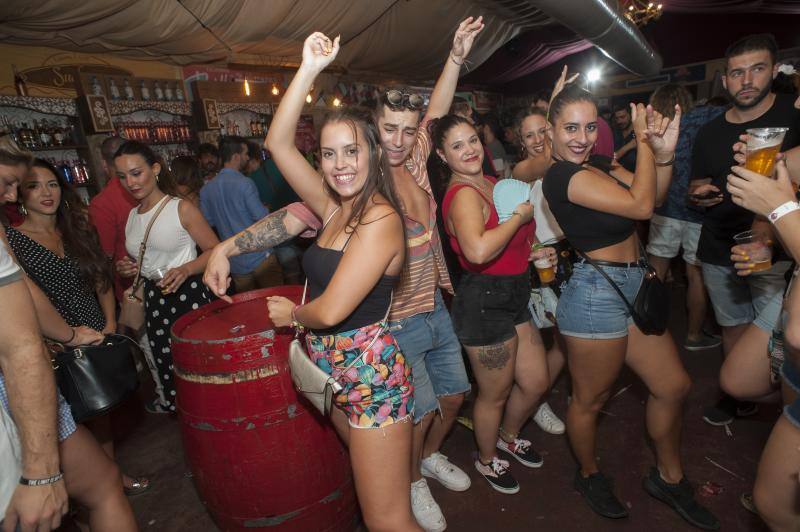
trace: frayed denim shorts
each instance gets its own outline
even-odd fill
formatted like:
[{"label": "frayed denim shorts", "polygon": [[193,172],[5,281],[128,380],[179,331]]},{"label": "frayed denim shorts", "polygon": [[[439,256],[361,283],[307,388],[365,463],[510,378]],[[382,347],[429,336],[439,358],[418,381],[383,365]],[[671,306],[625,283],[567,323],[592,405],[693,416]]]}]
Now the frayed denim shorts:
[{"label": "frayed denim shorts", "polygon": [[[562,335],[591,339],[613,339],[628,336],[628,328],[633,322],[629,309],[618,293],[610,284],[607,279],[590,264],[581,259],[574,265],[572,275],[562,291],[557,310],[557,325]],[[633,265],[621,267],[599,266],[617,285],[632,305],[641,285],[644,271],[643,267]]]}]

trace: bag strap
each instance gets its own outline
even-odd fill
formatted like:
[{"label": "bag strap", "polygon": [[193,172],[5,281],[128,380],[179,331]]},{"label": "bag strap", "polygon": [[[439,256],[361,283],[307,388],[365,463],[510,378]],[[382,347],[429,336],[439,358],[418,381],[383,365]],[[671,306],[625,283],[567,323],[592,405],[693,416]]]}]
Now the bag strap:
[{"label": "bag strap", "polygon": [[133,293],[137,290],[141,281],[142,262],[146,248],[146,244],[151,230],[156,220],[161,212],[171,199],[171,196],[165,194],[165,197],[160,200],[158,207],[148,224],[145,231],[142,242],[140,243],[137,264],[137,270],[133,285]]},{"label": "bag strap", "polygon": [[618,293],[620,297],[623,301],[633,316],[634,311],[633,307],[616,283],[610,278],[606,272],[595,263],[584,253],[576,248],[574,248],[577,253],[603,276],[614,290]]}]

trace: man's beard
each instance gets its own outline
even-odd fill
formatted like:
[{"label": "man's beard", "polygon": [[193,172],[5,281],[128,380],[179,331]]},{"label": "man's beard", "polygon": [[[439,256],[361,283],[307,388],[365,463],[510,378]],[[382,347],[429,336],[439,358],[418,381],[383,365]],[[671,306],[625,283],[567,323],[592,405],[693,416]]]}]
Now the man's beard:
[{"label": "man's beard", "polygon": [[756,106],[764,100],[768,95],[771,92],[772,82],[771,78],[770,81],[766,87],[750,102],[746,103],[741,102],[735,95],[728,92],[729,97],[733,103],[736,108],[744,110],[750,109]]}]

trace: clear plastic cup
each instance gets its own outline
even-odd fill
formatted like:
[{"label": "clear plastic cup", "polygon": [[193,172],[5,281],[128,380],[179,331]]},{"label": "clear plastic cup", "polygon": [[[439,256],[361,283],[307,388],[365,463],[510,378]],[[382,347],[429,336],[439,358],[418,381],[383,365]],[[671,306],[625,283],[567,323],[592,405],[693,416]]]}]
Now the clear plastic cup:
[{"label": "clear plastic cup", "polygon": [[749,262],[753,264],[751,271],[756,272],[766,270],[771,267],[771,263],[772,251],[767,237],[762,233],[750,230],[738,234],[734,236],[734,242],[746,252],[749,257]]},{"label": "clear plastic cup", "polygon": [[[549,258],[542,258],[534,261],[534,265],[541,283],[546,284],[553,282],[555,280],[556,272],[556,267],[552,265]],[[535,243],[532,247],[532,252],[542,248],[551,246],[550,242],[545,243]]]},{"label": "clear plastic cup", "polygon": [[750,170],[766,176],[772,176],[775,164],[775,158],[779,152],[788,128],[782,127],[774,128],[755,128],[747,129],[748,139],[746,151],[746,160],[745,167]]}]

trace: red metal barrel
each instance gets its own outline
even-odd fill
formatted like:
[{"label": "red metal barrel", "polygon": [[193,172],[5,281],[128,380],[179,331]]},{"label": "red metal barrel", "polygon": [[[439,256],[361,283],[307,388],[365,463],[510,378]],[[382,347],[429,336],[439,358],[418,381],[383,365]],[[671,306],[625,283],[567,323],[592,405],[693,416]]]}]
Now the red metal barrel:
[{"label": "red metal barrel", "polygon": [[357,506],[348,456],[330,424],[296,393],[288,369],[288,348],[292,338],[290,330],[275,329],[268,317],[266,295],[281,295],[299,302],[303,287],[288,286],[254,291],[235,296],[233,305],[220,300],[184,315],[175,324],[172,331],[172,349],[177,392],[177,402],[185,453],[201,498],[218,526],[225,531],[253,529],[312,531],[344,531],[353,529],[357,521]]}]

